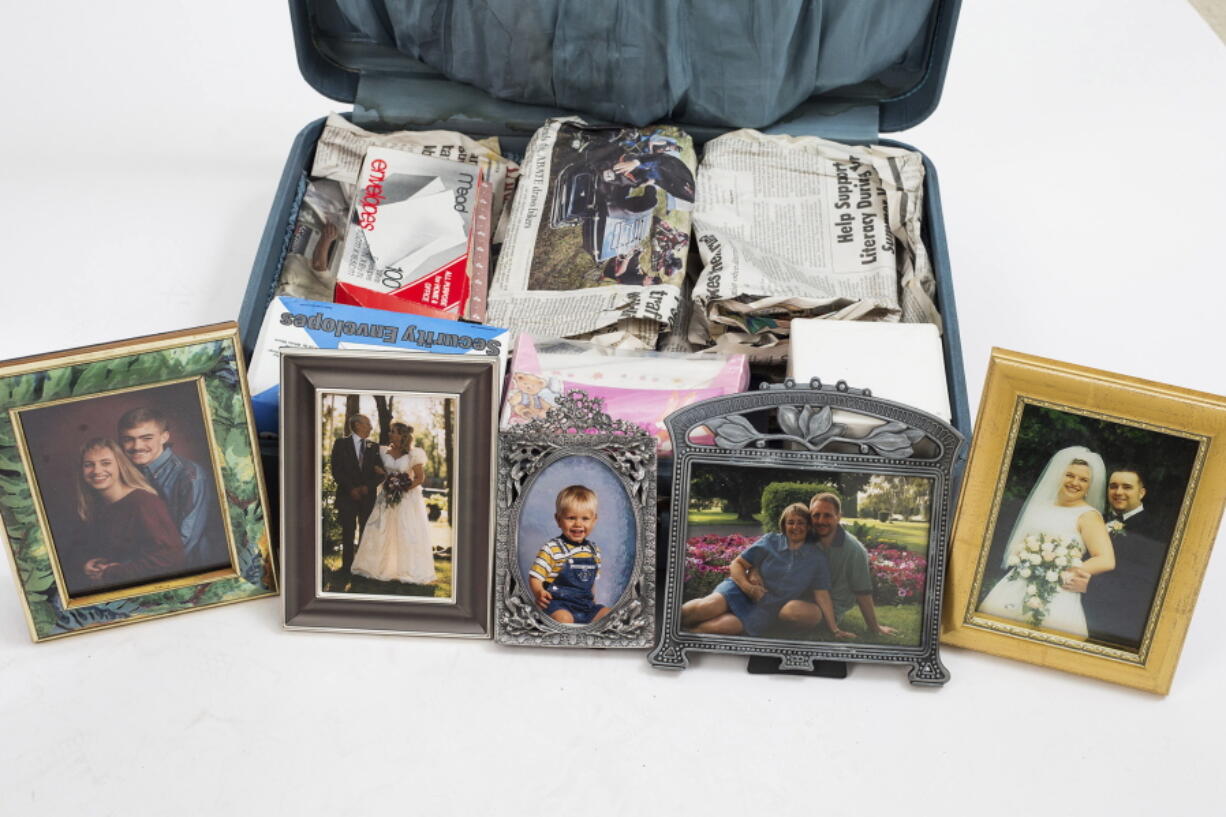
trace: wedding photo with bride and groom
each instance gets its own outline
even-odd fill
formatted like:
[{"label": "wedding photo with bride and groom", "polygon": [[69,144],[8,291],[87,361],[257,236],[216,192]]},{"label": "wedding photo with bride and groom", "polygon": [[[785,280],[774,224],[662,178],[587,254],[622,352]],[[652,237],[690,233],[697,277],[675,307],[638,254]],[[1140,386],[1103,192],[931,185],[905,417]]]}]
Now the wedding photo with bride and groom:
[{"label": "wedding photo with bride and groom", "polygon": [[322,447],[320,507],[322,530],[318,585],[322,593],[454,602],[453,577],[455,566],[454,529],[450,512],[455,500],[452,480],[456,433],[456,398],[407,393],[323,393],[320,397],[320,428]]},{"label": "wedding photo with bride and groom", "polygon": [[1029,403],[1024,407],[991,535],[991,547],[982,567],[978,613],[1067,638],[1132,652],[1140,651],[1152,614],[1160,607],[1164,572],[1177,549],[1181,515],[1190,496],[1189,487],[1200,441],[1173,433]]}]

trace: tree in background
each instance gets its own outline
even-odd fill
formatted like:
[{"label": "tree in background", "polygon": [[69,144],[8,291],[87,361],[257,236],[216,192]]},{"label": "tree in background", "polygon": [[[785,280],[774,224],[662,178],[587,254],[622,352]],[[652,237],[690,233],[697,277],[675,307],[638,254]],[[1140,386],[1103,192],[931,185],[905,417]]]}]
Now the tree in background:
[{"label": "tree in background", "polygon": [[435,432],[435,428],[420,429],[415,436],[415,445],[420,446],[426,455],[426,477],[425,488],[439,488],[449,485],[449,458],[444,446],[439,446]]},{"label": "tree in background", "polygon": [[841,501],[841,515],[845,517],[859,517],[863,512],[859,505],[859,496],[868,484],[872,476],[868,474],[849,472],[845,472],[838,475],[839,494]]},{"label": "tree in background", "polygon": [[718,465],[707,463],[695,463],[691,472],[689,500],[692,508],[697,509],[718,501],[726,512],[735,512],[739,521],[753,522],[763,509],[763,495],[766,488],[773,483],[808,482],[840,486],[837,492],[846,502],[847,486],[843,480],[847,475],[821,471],[791,468],[759,467],[740,465]]},{"label": "tree in background", "polygon": [[927,479],[889,475],[871,475],[860,493],[860,515],[888,518],[896,514],[908,519],[918,516],[926,521],[929,516],[929,484]]},{"label": "tree in background", "polygon": [[785,469],[719,465],[696,463],[692,468],[689,495],[691,503],[706,504],[716,501],[721,502],[725,511],[734,512],[740,521],[753,522],[760,511],[763,490],[769,483],[787,480],[795,472]]},{"label": "tree in background", "polygon": [[376,427],[379,431],[378,444],[383,445],[390,445],[389,431],[393,416],[393,410],[394,396],[375,395],[374,399],[376,404],[377,420]]}]

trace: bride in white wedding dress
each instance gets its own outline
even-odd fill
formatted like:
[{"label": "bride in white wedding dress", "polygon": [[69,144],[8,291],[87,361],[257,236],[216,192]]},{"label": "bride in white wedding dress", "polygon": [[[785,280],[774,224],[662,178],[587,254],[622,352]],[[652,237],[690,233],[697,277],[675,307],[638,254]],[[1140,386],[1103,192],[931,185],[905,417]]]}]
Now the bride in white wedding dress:
[{"label": "bride in white wedding dress", "polygon": [[425,477],[424,467],[427,460],[424,450],[413,445],[413,429],[404,423],[393,422],[389,432],[391,445],[379,448],[382,465],[387,474],[402,473],[409,476],[409,487],[393,505],[382,484],[378,487],[374,508],[362,534],[352,568],[354,574],[377,580],[429,584],[436,581],[431,535],[422,488]]},{"label": "bride in white wedding dress", "polygon": [[[1027,623],[1027,581],[1018,575],[1019,570],[1078,570],[1090,575],[1111,571],[1115,565],[1114,550],[1101,513],[1105,498],[1105,468],[1102,457],[1080,445],[1060,450],[1051,458],[1027,499],[1008,539],[1002,566],[1012,571],[995,584],[977,609],[985,614]],[[1050,599],[1041,626],[1085,639],[1088,634],[1081,594],[1067,590],[1060,586]],[[1049,540],[1057,536],[1072,547],[1068,557],[1049,556],[1050,549],[1033,557],[1040,563],[1028,567],[1024,547],[1027,538],[1041,536]],[[1064,558],[1069,564],[1056,564],[1058,558]]]}]

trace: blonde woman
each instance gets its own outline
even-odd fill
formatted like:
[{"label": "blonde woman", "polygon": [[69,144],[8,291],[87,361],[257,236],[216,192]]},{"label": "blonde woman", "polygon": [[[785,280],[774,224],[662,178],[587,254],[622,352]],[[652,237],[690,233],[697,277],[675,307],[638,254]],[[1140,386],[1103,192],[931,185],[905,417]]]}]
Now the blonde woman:
[{"label": "blonde woman", "polygon": [[431,584],[437,581],[430,530],[422,486],[426,478],[425,467],[427,456],[421,447],[414,445],[414,429],[403,422],[393,422],[389,430],[390,445],[379,450],[385,481],[378,487],[374,508],[362,534],[352,568],[353,574],[376,580],[420,584]]},{"label": "blonde woman", "polygon": [[107,438],[93,438],[82,446],[76,483],[78,516],[85,524],[82,572],[94,591],[164,578],[183,572],[185,565],[184,547],[177,525],[173,522],[165,502],[132,464],[116,442]]},{"label": "blonde woman", "polygon": [[[1002,568],[1018,570],[1008,574],[989,591],[979,606],[980,612],[1025,623],[1033,604],[1043,605],[1031,592],[1026,577],[1033,571],[1064,573],[1076,569],[1089,576],[1112,571],[1115,566],[1114,549],[1102,515],[1105,495],[1106,473],[1102,457],[1081,445],[1059,450],[1049,461],[1026,501],[1008,540]],[[1088,632],[1081,594],[1059,587],[1046,604],[1041,626],[1086,639]],[[1028,558],[1023,550],[1028,537],[1033,541],[1060,542],[1067,556],[1056,556],[1055,544],[1045,548],[1045,555],[1034,555],[1035,567],[1021,563]]]}]

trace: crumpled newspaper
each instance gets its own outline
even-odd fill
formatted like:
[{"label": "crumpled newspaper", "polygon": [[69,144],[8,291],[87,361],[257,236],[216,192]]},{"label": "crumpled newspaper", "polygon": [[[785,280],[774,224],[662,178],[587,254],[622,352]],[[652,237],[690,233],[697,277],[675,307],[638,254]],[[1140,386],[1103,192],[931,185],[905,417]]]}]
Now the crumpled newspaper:
[{"label": "crumpled newspaper", "polygon": [[752,130],[738,130],[708,142],[699,171],[694,220],[696,239],[704,267],[693,290],[694,310],[689,333],[690,341],[729,352],[745,352],[758,361],[780,361],[787,353],[790,321],[796,317],[941,323],[934,301],[935,279],[921,236],[924,168],[921,154],[896,147],[845,145],[809,136],[768,135]]}]

